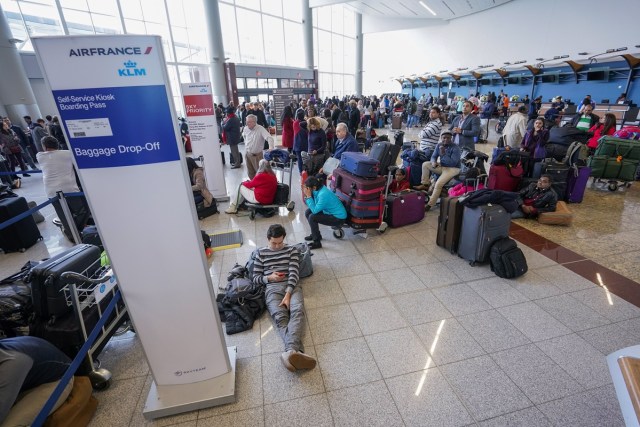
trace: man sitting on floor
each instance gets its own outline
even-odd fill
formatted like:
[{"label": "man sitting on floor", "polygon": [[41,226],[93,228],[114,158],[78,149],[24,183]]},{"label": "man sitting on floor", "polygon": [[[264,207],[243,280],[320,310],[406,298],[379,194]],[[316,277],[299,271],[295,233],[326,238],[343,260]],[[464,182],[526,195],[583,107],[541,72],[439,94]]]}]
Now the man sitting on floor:
[{"label": "man sitting on floor", "polygon": [[557,195],[551,187],[552,179],[550,175],[543,174],[536,182],[530,183],[528,187],[524,188],[520,191],[520,196],[518,199],[518,209],[511,214],[511,218],[536,218],[540,213],[547,212],[554,212],[556,209],[557,199]]},{"label": "man sitting on floor", "polygon": [[267,234],[268,246],[264,248],[260,248],[254,263],[253,283],[265,285],[265,295],[267,308],[285,344],[285,351],[281,355],[281,360],[288,371],[294,372],[299,369],[313,369],[316,365],[316,359],[304,353],[302,338],[304,331],[304,306],[302,289],[299,285],[299,271],[300,255],[296,247],[285,244],[286,231],[282,225],[274,224],[269,227]]}]

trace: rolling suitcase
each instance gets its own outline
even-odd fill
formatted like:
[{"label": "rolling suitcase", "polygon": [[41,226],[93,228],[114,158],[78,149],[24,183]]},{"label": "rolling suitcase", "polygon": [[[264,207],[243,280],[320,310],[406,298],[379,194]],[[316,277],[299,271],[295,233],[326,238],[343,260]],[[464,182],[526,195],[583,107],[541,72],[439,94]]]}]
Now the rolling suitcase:
[{"label": "rolling suitcase", "polygon": [[73,279],[62,279],[60,274],[70,271],[80,273],[90,277],[100,268],[100,261],[101,250],[95,245],[80,244],[73,247],[39,264],[33,268],[25,280],[32,287],[32,299],[34,311],[43,321],[65,315],[72,309],[67,303],[63,288]]},{"label": "rolling suitcase", "polygon": [[464,207],[460,205],[458,197],[449,197],[442,200],[440,207],[440,213],[438,219],[438,225],[436,242],[438,246],[442,247],[449,250],[453,254],[457,253],[459,239],[462,225],[462,219]]},{"label": "rolling suitcase", "polygon": [[589,177],[591,173],[591,168],[587,167],[581,167],[576,170],[574,169],[573,173],[568,174],[566,194],[566,200],[571,203],[581,203],[583,199]]},{"label": "rolling suitcase", "polygon": [[487,260],[491,246],[498,238],[508,237],[511,220],[510,214],[500,205],[486,205],[473,208],[469,207],[464,208],[462,223],[458,247],[458,255],[463,258],[469,261],[472,266],[479,262],[481,263]]},{"label": "rolling suitcase", "polygon": [[[33,216],[30,215],[25,218],[1,230],[0,231],[0,248],[6,253],[18,251],[23,252],[42,238]],[[0,224],[28,210],[28,205],[25,197],[9,197],[4,199],[0,200]]]},{"label": "rolling suitcase", "polygon": [[387,216],[387,223],[392,227],[399,227],[419,222],[424,218],[425,200],[424,193],[416,191],[410,190],[404,192],[388,195],[386,201],[387,208],[386,212]]},{"label": "rolling suitcase", "polygon": [[567,181],[569,175],[570,167],[565,164],[561,163],[554,162],[543,165],[543,174],[550,175],[552,178],[552,188],[556,193],[558,197],[558,200],[565,200],[566,197]]},{"label": "rolling suitcase", "polygon": [[523,173],[522,167],[518,165],[514,167],[510,167],[506,165],[495,165],[495,164],[490,167],[488,181],[488,188],[490,189],[508,191],[516,191],[521,180]]},{"label": "rolling suitcase", "polygon": [[331,189],[340,191],[345,194],[360,200],[378,200],[380,195],[385,189],[386,177],[378,176],[372,179],[366,179],[354,175],[341,168],[336,168],[333,172],[331,180]]},{"label": "rolling suitcase", "polygon": [[380,215],[380,193],[377,200],[359,200],[348,195],[338,190],[334,191],[338,197],[346,206],[348,214],[358,218],[378,218]]},{"label": "rolling suitcase", "polygon": [[378,176],[380,169],[380,162],[363,153],[353,152],[346,152],[341,155],[340,166],[341,168],[354,175],[365,178],[375,178]]},{"label": "rolling suitcase", "polygon": [[374,143],[374,144],[369,154],[370,157],[378,160],[380,164],[379,169],[379,173],[382,175],[387,175],[389,166],[396,165],[398,156],[402,147],[402,145],[391,144],[390,142],[381,141]]},{"label": "rolling suitcase", "polygon": [[392,129],[401,129],[402,127],[402,113],[398,113],[394,112],[392,118]]}]

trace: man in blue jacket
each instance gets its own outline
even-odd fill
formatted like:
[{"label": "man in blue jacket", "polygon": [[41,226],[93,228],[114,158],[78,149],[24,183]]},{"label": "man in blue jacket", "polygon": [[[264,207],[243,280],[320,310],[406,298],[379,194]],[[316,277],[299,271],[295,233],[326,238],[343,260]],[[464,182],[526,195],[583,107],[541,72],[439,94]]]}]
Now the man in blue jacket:
[{"label": "man in blue jacket", "polygon": [[[423,182],[425,182],[424,174],[434,173],[440,175],[433,188],[432,194],[424,211],[428,211],[437,204],[443,186],[460,173],[460,167],[461,151],[460,147],[452,142],[453,137],[452,132],[448,130],[444,130],[441,135],[441,142],[437,145],[431,158],[431,162],[425,162],[423,165]],[[441,162],[437,162],[439,156]]]},{"label": "man in blue jacket", "polygon": [[335,151],[332,156],[334,158],[340,160],[342,153],[347,152],[359,152],[358,144],[354,136],[349,133],[347,125],[344,123],[338,123],[336,130],[337,141],[335,145]]},{"label": "man in blue jacket", "polygon": [[309,247],[312,249],[317,249],[322,247],[321,241],[322,237],[319,228],[319,224],[334,226],[339,226],[343,224],[347,217],[346,209],[338,197],[324,185],[320,179],[312,176],[305,181],[303,189],[305,203],[309,208],[304,212],[311,229],[311,234],[304,239],[310,242]]}]

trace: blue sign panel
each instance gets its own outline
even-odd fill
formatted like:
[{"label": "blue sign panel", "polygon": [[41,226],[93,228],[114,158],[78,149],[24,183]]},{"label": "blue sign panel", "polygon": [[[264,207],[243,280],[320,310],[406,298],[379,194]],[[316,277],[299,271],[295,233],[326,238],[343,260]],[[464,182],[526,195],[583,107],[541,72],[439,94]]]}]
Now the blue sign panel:
[{"label": "blue sign panel", "polygon": [[104,168],[158,163],[179,160],[179,153],[165,86],[151,86],[120,87],[106,88],[65,90],[52,91],[61,115],[61,120],[67,131],[70,139],[70,146],[79,168]]}]

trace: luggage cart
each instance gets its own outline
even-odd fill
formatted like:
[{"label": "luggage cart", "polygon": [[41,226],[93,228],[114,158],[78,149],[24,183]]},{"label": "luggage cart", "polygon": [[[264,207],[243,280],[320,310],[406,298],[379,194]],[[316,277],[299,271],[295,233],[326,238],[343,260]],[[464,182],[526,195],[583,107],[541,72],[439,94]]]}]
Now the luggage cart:
[{"label": "luggage cart", "polygon": [[[276,177],[278,176],[278,172],[280,172],[279,184],[282,185],[287,186],[287,195],[286,200],[281,203],[275,203],[264,205],[255,203],[245,202],[245,204],[249,210],[250,214],[250,219],[254,220],[259,209],[273,209],[283,207],[287,209],[290,212],[295,209],[295,202],[291,200],[291,187],[293,171],[296,157],[290,154],[287,162],[273,160],[270,162],[273,170],[276,172]],[[285,184],[285,179],[288,174],[288,184]],[[276,202],[278,198],[278,192],[276,192]]]},{"label": "luggage cart", "polygon": [[[92,331],[94,321],[96,322],[103,316],[103,310],[111,299],[115,296],[117,290],[117,281],[112,269],[108,267],[102,267],[91,277],[87,277],[86,270],[82,273],[70,272],[62,273],[61,278],[71,281],[60,291],[64,293],[67,305],[73,307],[74,316],[80,327],[84,343]],[[125,304],[119,303],[110,319],[106,322],[96,340],[90,347],[85,361],[89,369],[88,375],[95,390],[104,390],[110,386],[112,376],[111,372],[99,366],[99,361],[93,359],[104,347],[112,336],[124,333],[130,329],[128,313]]]}]

